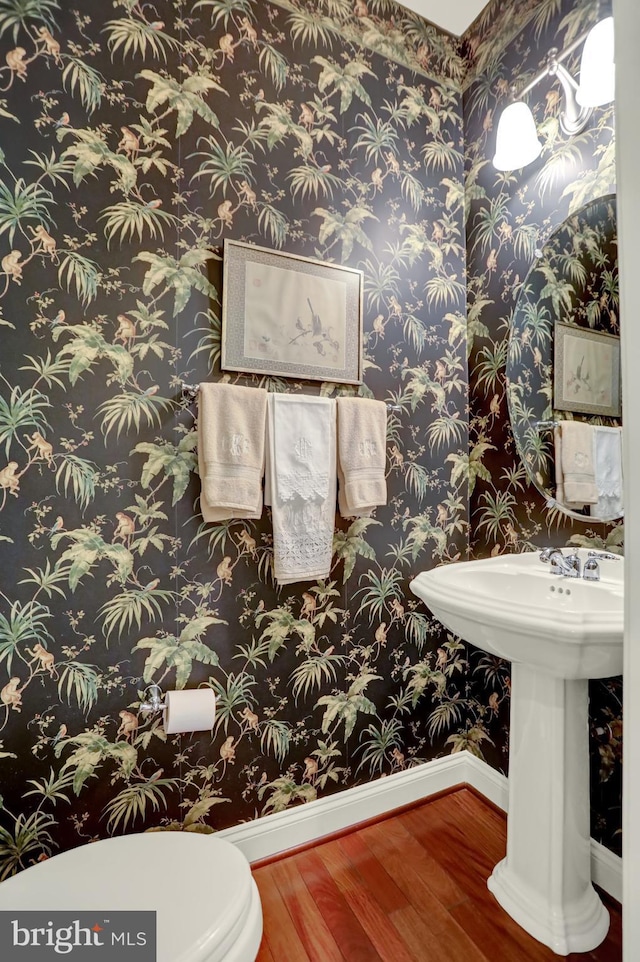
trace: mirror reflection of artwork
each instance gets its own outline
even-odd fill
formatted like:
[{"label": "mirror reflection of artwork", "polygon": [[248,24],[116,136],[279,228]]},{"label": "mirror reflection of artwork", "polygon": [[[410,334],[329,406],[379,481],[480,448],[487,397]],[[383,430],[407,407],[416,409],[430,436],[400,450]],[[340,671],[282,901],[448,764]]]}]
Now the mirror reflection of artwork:
[{"label": "mirror reflection of artwork", "polygon": [[620,342],[617,336],[588,330],[573,325],[557,324],[555,330],[554,375],[554,390],[553,405],[555,409],[616,417],[621,415],[620,390]]},{"label": "mirror reflection of artwork", "polygon": [[[511,324],[506,370],[508,404],[511,424],[517,449],[529,479],[548,502],[555,503],[556,478],[553,426],[560,420],[585,420],[595,426],[618,427],[621,423],[619,364],[619,304],[616,205],[615,194],[592,201],[566,219],[535,252],[533,264],[519,290]],[[570,510],[573,517],[584,516]]]}]

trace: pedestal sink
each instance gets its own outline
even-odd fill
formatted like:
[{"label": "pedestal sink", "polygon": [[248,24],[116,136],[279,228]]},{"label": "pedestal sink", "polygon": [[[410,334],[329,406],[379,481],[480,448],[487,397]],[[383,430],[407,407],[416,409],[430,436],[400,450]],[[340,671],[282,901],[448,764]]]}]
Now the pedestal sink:
[{"label": "pedestal sink", "polygon": [[[447,628],[482,650],[512,661],[507,856],[494,869],[487,885],[501,905],[516,922],[559,955],[592,950],[606,937],[610,916],[591,885],[588,730],[588,679],[621,675],[623,662],[623,559],[599,558],[600,578],[597,582],[555,575],[534,551],[522,554],[451,564],[418,574],[409,586]],[[588,554],[581,549],[578,553],[584,563]]]}]

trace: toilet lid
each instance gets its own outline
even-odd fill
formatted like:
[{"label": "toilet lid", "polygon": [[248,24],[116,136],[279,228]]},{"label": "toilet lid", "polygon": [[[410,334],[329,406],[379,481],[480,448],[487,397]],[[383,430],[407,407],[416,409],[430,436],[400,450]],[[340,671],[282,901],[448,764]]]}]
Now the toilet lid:
[{"label": "toilet lid", "polygon": [[214,836],[180,832],[160,832],[124,836],[102,840],[73,849],[31,867],[0,884],[0,910],[31,910],[110,911],[153,910],[157,912],[157,962],[199,962],[215,956],[217,946],[226,940],[232,929],[239,926],[251,903],[252,877],[246,857],[232,844]]}]

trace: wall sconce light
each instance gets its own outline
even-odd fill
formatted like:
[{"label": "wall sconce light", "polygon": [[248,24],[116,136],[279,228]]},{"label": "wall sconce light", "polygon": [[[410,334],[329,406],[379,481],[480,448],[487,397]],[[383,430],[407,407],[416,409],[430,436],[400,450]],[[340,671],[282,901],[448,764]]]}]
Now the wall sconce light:
[{"label": "wall sconce light", "polygon": [[[584,130],[592,113],[593,108],[613,101],[615,81],[613,17],[607,17],[583,34],[562,53],[555,48],[549,51],[546,65],[519,94],[516,85],[512,86],[512,103],[505,108],[500,117],[496,137],[496,151],[493,161],[494,167],[502,172],[519,169],[533,162],[541,153],[542,145],[538,137],[532,112],[523,99],[535,86],[548,76],[556,78],[562,87],[564,102],[559,125],[565,135],[572,136]],[[584,42],[580,71],[580,84],[573,77],[562,63]]]},{"label": "wall sconce light", "polygon": [[542,151],[542,144],[538,137],[533,115],[527,104],[519,100],[515,100],[504,109],[499,121],[496,137],[496,151],[493,161],[494,167],[501,171],[508,171],[522,168],[535,161]]},{"label": "wall sconce light", "polygon": [[576,96],[578,104],[588,107],[598,107],[614,101],[615,92],[614,28],[613,17],[608,17],[595,25],[587,35],[581,61],[580,84]]}]

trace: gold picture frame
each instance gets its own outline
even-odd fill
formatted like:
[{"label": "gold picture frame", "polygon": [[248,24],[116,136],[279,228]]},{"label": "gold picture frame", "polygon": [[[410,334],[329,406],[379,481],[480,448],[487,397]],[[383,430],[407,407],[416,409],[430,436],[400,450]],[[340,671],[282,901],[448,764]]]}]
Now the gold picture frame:
[{"label": "gold picture frame", "polygon": [[224,243],[221,367],[225,370],[293,378],[356,384],[362,383],[362,327],[363,271],[227,239]]}]

